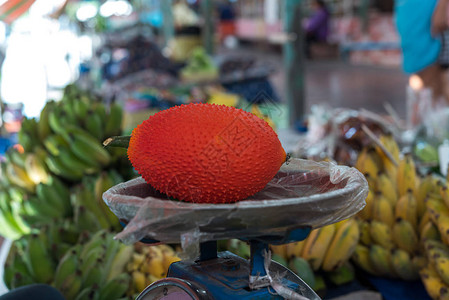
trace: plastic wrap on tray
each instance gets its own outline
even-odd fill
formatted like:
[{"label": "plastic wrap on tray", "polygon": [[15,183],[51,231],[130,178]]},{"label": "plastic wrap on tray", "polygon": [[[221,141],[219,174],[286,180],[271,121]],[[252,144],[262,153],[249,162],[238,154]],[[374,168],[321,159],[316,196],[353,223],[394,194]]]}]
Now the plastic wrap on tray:
[{"label": "plastic wrap on tray", "polygon": [[326,162],[316,162],[308,160],[292,159],[288,165],[284,164],[276,175],[263,190],[246,200],[231,204],[198,204],[170,200],[147,184],[141,177],[116,185],[103,194],[103,199],[114,213],[121,219],[129,222],[125,229],[116,236],[125,243],[135,243],[146,236],[164,243],[182,243],[184,248],[206,241],[233,238],[247,238],[271,235],[283,236],[287,231],[303,226],[319,227],[340,221],[355,214],[364,207],[368,189],[367,181],[357,169]]}]

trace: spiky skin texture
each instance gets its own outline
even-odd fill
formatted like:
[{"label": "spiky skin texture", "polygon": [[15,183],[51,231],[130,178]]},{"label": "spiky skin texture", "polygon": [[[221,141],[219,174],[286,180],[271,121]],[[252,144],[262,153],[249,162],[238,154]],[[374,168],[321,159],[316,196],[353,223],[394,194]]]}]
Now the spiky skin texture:
[{"label": "spiky skin texture", "polygon": [[202,104],[189,104],[173,107],[155,114],[135,128],[132,133],[128,149],[128,157],[134,167],[150,185],[162,193],[182,201],[201,203],[230,203],[245,199],[259,191],[272,179],[286,159],[286,154],[275,132],[265,121],[252,114],[239,109],[222,105]]}]

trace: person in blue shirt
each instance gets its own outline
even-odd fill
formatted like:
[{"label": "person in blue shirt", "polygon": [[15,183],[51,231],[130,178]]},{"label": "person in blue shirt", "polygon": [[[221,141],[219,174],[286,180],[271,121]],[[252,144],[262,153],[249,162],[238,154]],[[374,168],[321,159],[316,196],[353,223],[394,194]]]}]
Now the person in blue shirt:
[{"label": "person in blue shirt", "polygon": [[429,88],[432,90],[434,99],[444,96],[449,102],[449,95],[446,82],[447,80],[444,76],[444,69],[438,64],[438,60],[442,47],[440,37],[442,32],[448,29],[447,11],[449,0],[395,0],[395,23],[401,39],[401,46],[403,54],[403,69],[406,73],[416,75],[421,82],[422,87]]}]

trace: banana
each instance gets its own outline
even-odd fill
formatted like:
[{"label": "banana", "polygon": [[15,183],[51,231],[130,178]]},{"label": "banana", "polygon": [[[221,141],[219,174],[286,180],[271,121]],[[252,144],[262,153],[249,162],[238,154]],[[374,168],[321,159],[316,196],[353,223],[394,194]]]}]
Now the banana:
[{"label": "banana", "polygon": [[418,232],[422,232],[424,227],[428,224],[426,223],[432,222],[430,218],[430,215],[426,207],[426,211],[419,221],[418,230]]},{"label": "banana", "polygon": [[392,270],[391,255],[390,250],[386,249],[379,245],[371,245],[369,256],[371,264],[376,273],[383,276],[391,276],[392,274],[393,268]]},{"label": "banana", "polygon": [[11,281],[11,285],[12,289],[15,289],[19,287],[24,286],[30,285],[35,283],[35,280],[31,277],[29,275],[17,272],[16,272],[13,277]]},{"label": "banana", "polygon": [[434,268],[430,265],[420,270],[420,276],[427,292],[433,299],[439,299],[440,295],[440,290],[443,289],[448,289],[448,286],[443,282]]},{"label": "banana", "polygon": [[53,133],[64,134],[65,134],[65,129],[64,129],[67,124],[63,122],[63,118],[61,117],[62,113],[62,109],[59,105],[55,105],[48,113],[48,123]]},{"label": "banana", "polygon": [[341,266],[350,258],[359,240],[359,234],[360,234],[357,222],[355,219],[350,219],[339,227],[336,230],[334,237],[331,242],[325,256],[322,265],[322,270],[327,271],[335,270]]},{"label": "banana", "polygon": [[87,257],[87,254],[91,251],[99,247],[100,247],[106,243],[108,235],[106,231],[105,230],[102,230],[98,231],[90,237],[90,239],[83,246],[80,255],[80,257]]},{"label": "banana", "polygon": [[111,226],[109,222],[106,218],[101,207],[96,203],[98,203],[94,195],[88,188],[89,187],[81,186],[71,195],[72,199],[72,203],[82,205],[89,211],[95,215],[102,229],[109,229]]},{"label": "banana", "polygon": [[86,254],[85,258],[80,256],[80,259],[81,263],[79,268],[82,273],[86,275],[87,275],[89,271],[92,267],[96,267],[97,262],[102,259],[105,253],[105,249],[103,247],[99,247],[92,250]]},{"label": "banana", "polygon": [[430,219],[436,224],[438,223],[438,218],[439,220],[440,216],[445,216],[445,217],[449,216],[449,208],[445,205],[441,199],[432,198],[428,198],[427,200],[426,198],[426,203],[427,211],[429,214]]},{"label": "banana", "polygon": [[373,275],[379,275],[377,271],[374,268],[371,262],[370,257],[370,249],[367,247],[360,244],[358,244],[355,248],[354,252],[352,256],[352,260],[360,267],[365,271]]},{"label": "banana", "polygon": [[415,266],[413,267],[419,271],[423,268],[427,266],[428,262],[427,258],[423,256],[419,255],[417,255],[412,258],[412,264]]},{"label": "banana", "polygon": [[83,280],[82,278],[83,286],[85,287],[102,286],[104,283],[104,271],[102,268],[103,261],[99,258],[95,263],[95,265],[88,269],[86,274],[83,274]]},{"label": "banana", "polygon": [[55,263],[49,258],[51,257],[41,239],[35,234],[31,234],[27,240],[28,242],[25,255],[29,267],[29,271],[36,283],[49,283],[54,279]]},{"label": "banana", "polygon": [[386,224],[378,221],[372,221],[370,224],[370,235],[373,242],[387,249],[391,249],[395,246],[394,245],[392,238],[392,233],[389,225]]},{"label": "banana", "polygon": [[37,131],[39,138],[41,141],[45,140],[47,136],[51,133],[51,129],[49,123],[48,116],[49,118],[49,113],[53,108],[56,102],[52,101],[48,101],[42,110],[41,109],[39,120],[37,126]]},{"label": "banana", "polygon": [[435,260],[435,266],[436,270],[440,277],[443,282],[447,285],[449,285],[449,257],[437,257]]},{"label": "banana", "polygon": [[80,98],[80,99],[75,100],[73,104],[74,111],[76,115],[79,122],[84,122],[86,119],[88,115],[89,105],[89,101],[83,101],[85,100]]},{"label": "banana", "polygon": [[420,184],[418,188],[415,193],[415,197],[417,202],[418,216],[420,219],[425,214],[426,210],[426,205],[425,203],[427,196],[437,192],[436,191],[437,183],[436,179],[433,175],[429,174],[422,178],[421,179]]},{"label": "banana", "polygon": [[440,234],[437,228],[433,223],[429,221],[429,222],[424,225],[419,235],[422,242],[423,241],[430,239],[435,240],[440,240]]},{"label": "banana", "polygon": [[69,275],[65,278],[64,282],[60,288],[61,293],[63,294],[66,299],[74,299],[78,295],[81,290],[82,286],[82,274],[80,270],[76,270],[75,272]]},{"label": "banana", "polygon": [[28,176],[34,184],[45,183],[47,183],[49,179],[49,174],[45,165],[43,161],[39,159],[37,155],[33,153],[28,153],[28,154],[25,160],[25,170]]},{"label": "banana", "polygon": [[361,173],[365,174],[369,174],[373,181],[375,182],[379,171],[379,166],[381,166],[382,165],[380,159],[380,158],[377,154],[374,148],[364,148],[360,154],[359,155],[355,164],[355,166]]},{"label": "banana", "polygon": [[18,133],[18,136],[17,134],[19,144],[21,144],[26,152],[31,152],[35,146],[40,144],[40,141],[37,130],[37,120],[34,118],[26,118],[22,120],[21,129]]},{"label": "banana", "polygon": [[366,204],[364,208],[357,214],[358,217],[364,220],[370,220],[372,217],[373,212],[374,194],[370,189],[368,193],[367,197],[365,200]]},{"label": "banana", "polygon": [[413,227],[416,231],[418,228],[418,218],[417,203],[412,191],[413,190],[408,190],[404,195],[400,197],[395,208],[395,219],[401,218],[408,221]]},{"label": "banana", "polygon": [[449,257],[449,248],[444,244],[440,241],[434,240],[426,240],[424,243],[424,247],[426,252],[427,258],[430,263],[429,264],[435,265],[436,263],[436,259],[439,257]]},{"label": "banana", "polygon": [[314,271],[318,270],[323,262],[326,251],[332,240],[335,233],[335,224],[330,224],[330,225],[319,228],[312,231],[306,241],[304,247],[302,254],[302,257],[309,262],[311,266]]},{"label": "banana", "polygon": [[135,292],[142,292],[146,287],[146,278],[145,274],[139,271],[133,271],[131,275],[132,276],[133,290]]},{"label": "banana", "polygon": [[104,136],[103,127],[102,121],[100,116],[98,115],[93,111],[89,111],[88,116],[85,120],[85,125],[86,129],[92,136],[101,141],[101,139],[102,141]]},{"label": "banana", "polygon": [[287,249],[285,245],[270,245],[270,248],[273,254],[276,254],[284,258],[288,257],[287,256],[287,253],[286,249]]},{"label": "banana", "polygon": [[100,166],[97,164],[93,165],[85,162],[77,157],[71,150],[71,149],[64,147],[65,148],[60,148],[59,153],[58,160],[59,158],[61,162],[67,169],[71,169],[76,174],[92,174],[96,173],[100,170]]},{"label": "banana", "polygon": [[403,156],[399,161],[397,176],[397,184],[400,197],[404,196],[408,190],[414,191],[416,188],[416,174],[415,165],[411,154],[409,153]]},{"label": "banana", "polygon": [[[379,139],[382,144],[390,153],[397,163],[399,162],[400,156],[400,151],[398,146],[392,134],[380,135]],[[396,185],[397,171],[398,168],[394,164],[384,153],[380,148],[376,146],[376,151],[380,157],[383,163],[384,169],[385,171],[391,179],[394,185],[395,183]]]},{"label": "banana", "polygon": [[443,200],[447,207],[448,206],[449,208],[449,190],[447,186],[448,185],[443,185],[441,186],[439,191],[441,196]]},{"label": "banana", "polygon": [[164,262],[163,257],[157,256],[150,257],[152,256],[148,257],[147,258],[141,270],[146,273],[151,274],[158,278],[162,278],[166,276],[167,271],[164,267]]},{"label": "banana", "polygon": [[419,277],[419,271],[415,267],[408,252],[401,249],[395,249],[391,255],[391,261],[393,268],[395,272],[401,279],[406,280],[417,280]]},{"label": "banana", "polygon": [[69,145],[61,134],[53,134],[49,136],[43,141],[45,148],[51,155],[55,156],[59,156],[61,149],[67,148],[70,146]]},{"label": "banana", "polygon": [[359,222],[360,238],[360,242],[364,245],[368,246],[371,245],[372,241],[371,235],[370,232],[370,223],[367,221],[360,220]]},{"label": "banana", "polygon": [[288,244],[287,243],[286,250],[286,254],[287,258],[295,257],[300,256],[303,250],[305,243],[306,239],[302,241],[296,242]]},{"label": "banana", "polygon": [[99,163],[103,166],[110,164],[111,157],[108,151],[104,149],[100,142],[87,132],[79,128],[68,127],[68,133],[69,143],[72,151],[78,158],[91,165]]},{"label": "banana", "polygon": [[52,156],[47,156],[45,160],[46,163],[50,171],[55,174],[68,180],[73,181],[78,181],[83,177],[83,173],[79,172],[74,172],[68,168],[66,166],[62,161],[60,157]]},{"label": "banana", "polygon": [[70,275],[75,273],[78,267],[79,263],[79,248],[74,247],[67,252],[62,258],[57,266],[55,275],[54,286],[59,289],[62,288],[65,281]]},{"label": "banana", "polygon": [[393,239],[396,245],[401,249],[406,251],[410,254],[414,254],[414,252],[418,249],[419,245],[419,240],[417,235],[411,223],[406,220],[399,218],[395,223],[393,227],[392,234]]},{"label": "banana", "polygon": [[374,199],[373,204],[373,215],[372,217],[373,219],[384,223],[390,227],[394,224],[394,215],[393,208],[389,200],[386,199],[382,194],[378,193],[377,193]]},{"label": "banana", "polygon": [[441,236],[441,239],[447,244],[449,244],[449,216],[444,215],[440,215],[438,219],[437,226]]},{"label": "banana", "polygon": [[376,187],[379,192],[389,201],[391,206],[395,208],[396,202],[397,204],[398,198],[397,191],[393,181],[384,173],[379,173],[377,177]]},{"label": "banana", "polygon": [[124,271],[126,264],[131,260],[134,249],[133,246],[125,245],[120,245],[120,249],[119,250],[115,256],[111,264],[110,270],[107,276],[107,281],[113,280],[114,279],[120,275]]},{"label": "banana", "polygon": [[95,299],[95,295],[98,293],[96,287],[90,287],[82,289],[76,297],[75,300],[90,300]]},{"label": "banana", "polygon": [[80,205],[76,207],[74,220],[76,225],[79,229],[81,231],[96,231],[102,229],[101,225],[95,215],[90,211],[86,209],[87,208],[82,205]]},{"label": "banana", "polygon": [[95,183],[94,190],[95,198],[104,215],[106,219],[109,223],[111,227],[119,229],[120,225],[117,216],[113,213],[104,201],[102,197],[103,193],[113,186],[114,184],[111,177],[109,176],[107,172],[103,172],[97,179]]},{"label": "banana", "polygon": [[25,189],[30,192],[34,192],[35,186],[34,182],[29,178],[25,170],[20,167],[17,165],[11,162],[6,164],[6,174],[5,174],[8,178],[9,182],[10,182],[20,187]]},{"label": "banana", "polygon": [[130,277],[127,273],[123,273],[118,276],[112,280],[108,282],[102,287],[100,289],[99,296],[98,300],[106,300],[115,299],[119,298],[125,294],[128,289],[130,281]]},{"label": "banana", "polygon": [[46,203],[50,206],[54,207],[55,209],[59,211],[61,216],[68,216],[71,214],[71,210],[70,199],[61,198],[57,191],[53,186],[41,183],[36,186],[36,193],[41,203]]},{"label": "banana", "polygon": [[122,124],[123,109],[122,108],[118,103],[112,103],[110,107],[109,113],[106,118],[105,132],[104,132],[106,137],[116,136],[121,134]]}]

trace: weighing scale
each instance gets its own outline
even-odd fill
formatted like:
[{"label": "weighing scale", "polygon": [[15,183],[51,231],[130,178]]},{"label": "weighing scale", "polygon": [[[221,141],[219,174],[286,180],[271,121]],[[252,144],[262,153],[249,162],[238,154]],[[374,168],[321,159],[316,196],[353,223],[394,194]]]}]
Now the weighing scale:
[{"label": "weighing scale", "polygon": [[[128,242],[140,241],[149,244],[184,242],[193,239],[188,245],[199,243],[199,256],[194,259],[176,262],[170,266],[167,277],[153,283],[143,290],[136,300],[196,300],[211,299],[215,300],[240,299],[321,299],[318,295],[300,278],[287,268],[271,260],[271,254],[268,249],[269,244],[278,245],[304,240],[313,228],[334,223],[352,216],[364,207],[368,189],[367,183],[363,175],[355,169],[330,163],[319,163],[306,160],[293,159],[288,166],[284,165],[275,177],[262,192],[247,200],[231,204],[200,204],[171,201],[153,189],[141,177],[115,186],[103,194],[103,199],[122,222],[124,230],[116,237]],[[248,261],[228,251],[217,253],[217,240],[236,238],[246,241],[250,244],[251,255]],[[181,233],[188,231],[187,238]]]}]

